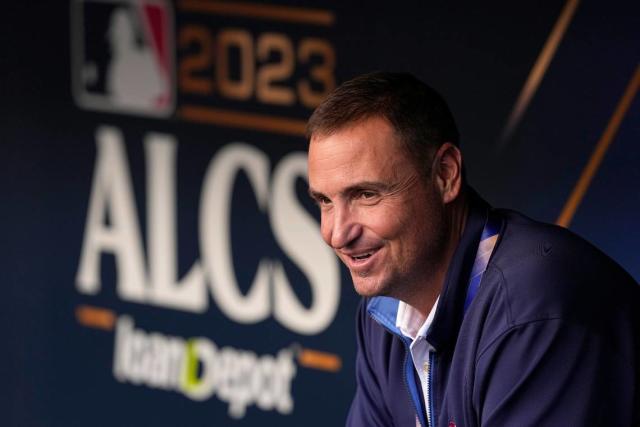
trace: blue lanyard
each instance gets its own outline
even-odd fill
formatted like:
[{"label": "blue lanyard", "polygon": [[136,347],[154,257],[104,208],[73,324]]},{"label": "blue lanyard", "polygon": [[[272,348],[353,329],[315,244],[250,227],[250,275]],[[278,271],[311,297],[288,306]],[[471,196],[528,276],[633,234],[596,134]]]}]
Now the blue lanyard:
[{"label": "blue lanyard", "polygon": [[464,307],[465,313],[478,292],[481,280],[486,269],[490,258],[496,243],[499,236],[499,232],[502,226],[502,219],[496,214],[490,211],[488,215],[487,220],[483,229],[475,259],[470,276]]}]

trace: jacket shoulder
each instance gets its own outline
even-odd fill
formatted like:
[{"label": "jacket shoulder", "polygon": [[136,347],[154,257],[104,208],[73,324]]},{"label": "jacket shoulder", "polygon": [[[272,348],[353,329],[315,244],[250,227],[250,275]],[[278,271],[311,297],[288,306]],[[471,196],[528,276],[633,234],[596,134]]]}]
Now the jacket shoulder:
[{"label": "jacket shoulder", "polygon": [[487,276],[493,276],[492,282],[500,284],[509,310],[510,324],[549,319],[570,319],[591,323],[620,311],[628,313],[640,309],[640,288],[632,277],[614,261],[593,245],[569,230],[555,225],[540,223],[513,211],[499,210],[505,221],[500,238],[487,271]]}]

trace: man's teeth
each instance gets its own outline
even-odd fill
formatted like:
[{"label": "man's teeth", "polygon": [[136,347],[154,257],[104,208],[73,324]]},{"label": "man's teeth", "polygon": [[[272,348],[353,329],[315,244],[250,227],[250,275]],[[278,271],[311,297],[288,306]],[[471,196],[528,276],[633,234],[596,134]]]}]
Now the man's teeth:
[{"label": "man's teeth", "polygon": [[361,255],[352,257],[355,259],[362,260],[360,259],[365,259],[371,256],[372,253],[368,253]]}]

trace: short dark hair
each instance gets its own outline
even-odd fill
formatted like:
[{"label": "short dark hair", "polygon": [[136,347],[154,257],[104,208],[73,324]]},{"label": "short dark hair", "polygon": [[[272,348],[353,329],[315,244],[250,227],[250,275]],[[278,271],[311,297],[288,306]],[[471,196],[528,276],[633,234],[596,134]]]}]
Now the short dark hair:
[{"label": "short dark hair", "polygon": [[439,93],[409,73],[374,72],[356,77],[342,84],[329,95],[314,111],[307,124],[307,138],[314,136],[328,136],[346,126],[374,117],[383,117],[392,125],[407,148],[410,156],[416,161],[416,165],[428,175],[433,154],[445,141],[459,145],[459,134],[453,117],[445,101]]}]

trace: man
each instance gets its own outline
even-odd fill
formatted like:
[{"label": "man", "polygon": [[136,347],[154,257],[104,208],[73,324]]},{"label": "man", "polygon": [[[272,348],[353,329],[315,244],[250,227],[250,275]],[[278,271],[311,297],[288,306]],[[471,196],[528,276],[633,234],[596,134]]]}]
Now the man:
[{"label": "man", "polygon": [[356,291],[363,297],[357,318],[357,390],[346,422],[350,426],[638,426],[639,394],[640,288],[628,274],[593,246],[563,228],[538,223],[512,211],[491,209],[465,182],[456,126],[442,97],[409,74],[373,73],[345,82],[320,105],[309,120],[309,190],[321,211],[321,235],[350,270]]}]

